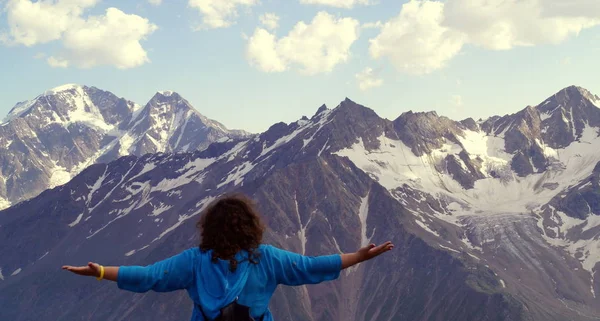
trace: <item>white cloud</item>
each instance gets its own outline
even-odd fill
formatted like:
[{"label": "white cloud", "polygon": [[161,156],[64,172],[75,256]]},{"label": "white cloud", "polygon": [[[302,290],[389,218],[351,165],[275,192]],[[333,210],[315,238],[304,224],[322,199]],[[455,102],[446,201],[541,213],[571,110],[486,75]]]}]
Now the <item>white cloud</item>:
[{"label": "white cloud", "polygon": [[249,40],[246,54],[250,64],[260,70],[266,72],[279,72],[287,70],[292,66],[304,74],[311,75],[331,72],[336,65],[348,61],[350,54],[350,47],[357,40],[359,33],[359,22],[351,18],[337,18],[325,12],[318,12],[309,25],[300,21],[295,25],[288,35],[277,40],[275,35],[262,28],[257,28]]},{"label": "white cloud", "polygon": [[7,19],[10,29],[9,34],[10,38],[8,41],[12,44],[19,44],[27,46],[31,46],[45,43],[60,39],[63,33],[72,26],[75,21],[79,20],[83,11],[96,5],[100,0],[82,0],[78,1],[60,0],[56,1],[52,0],[42,0],[35,2],[28,0],[8,0],[5,9],[7,13]]},{"label": "white cloud", "polygon": [[246,52],[247,58],[252,66],[264,72],[281,72],[287,70],[287,63],[277,50],[277,41],[274,34],[270,34],[266,29],[258,28],[248,41],[247,54]]},{"label": "white cloud", "polygon": [[459,52],[466,40],[463,34],[442,26],[444,4],[440,2],[428,1],[412,1],[403,5],[400,15],[385,23],[382,27],[379,35],[370,40],[370,53],[373,58],[388,57],[396,68],[403,72],[416,75],[429,73],[445,66],[447,62]]},{"label": "white cloud", "polygon": [[86,68],[102,65],[113,65],[121,69],[136,67],[149,61],[146,51],[139,42],[158,28],[143,17],[131,14],[127,14],[115,8],[108,8],[104,16],[95,16],[89,17],[85,24],[76,29],[70,30],[65,34],[63,41],[66,52],[64,59],[72,60],[76,65]]},{"label": "white cloud", "polygon": [[277,29],[280,17],[274,13],[265,13],[259,17],[260,22],[268,29],[272,30]]},{"label": "white cloud", "polygon": [[373,2],[370,0],[300,0],[300,4],[321,5],[334,7],[341,8],[345,8],[349,9],[354,7],[356,5],[367,5]]},{"label": "white cloud", "polygon": [[148,3],[152,4],[150,5],[158,6],[162,4],[162,0],[148,0]]},{"label": "white cloud", "polygon": [[[540,0],[508,1],[500,0],[448,0],[444,8],[445,18],[444,24],[469,36],[469,42],[487,49],[496,50],[507,50],[517,46],[532,46],[542,44],[557,44],[564,41],[570,36],[578,34],[581,30],[600,24],[600,9],[593,12],[587,12],[597,0],[576,0],[572,1]],[[561,6],[556,4],[562,2]]]},{"label": "white cloud", "polygon": [[507,50],[520,46],[532,46],[544,44],[558,44],[586,29],[600,24],[600,0],[573,0],[567,1],[545,0],[526,0],[516,1],[494,0],[448,0],[444,2],[425,0],[412,0],[403,6],[399,15],[384,24],[379,35],[371,40],[370,49],[371,56],[375,58],[386,57],[401,71],[411,74],[426,74],[442,68],[468,44],[477,46],[490,50]]},{"label": "white cloud", "polygon": [[69,62],[70,61],[59,58],[57,58],[52,56],[47,59],[47,63],[52,67],[59,68],[66,68],[69,66]]},{"label": "white cloud", "polygon": [[42,52],[38,52],[35,56],[34,54],[34,59],[42,59],[46,57],[46,54]]},{"label": "white cloud", "polygon": [[377,78],[377,76],[373,69],[368,66],[365,70],[355,75],[355,77],[359,85],[359,89],[363,91],[383,85],[383,79]]},{"label": "white cloud", "polygon": [[147,19],[131,14],[127,14],[115,8],[108,8],[104,15],[83,17],[83,12],[97,4],[99,0],[42,0],[34,3],[29,0],[9,0],[6,6],[9,27],[10,27],[8,43],[30,46],[56,41],[61,41],[64,49],[60,54],[49,57],[47,61],[51,66],[64,68],[73,65],[84,68],[94,67],[98,65],[112,65],[118,68],[132,68],[143,64],[149,61],[147,54],[140,42],[156,30],[157,26],[151,23]]},{"label": "white cloud", "polygon": [[463,99],[461,95],[453,95],[451,101],[453,105],[457,107],[461,107],[465,105],[464,104]]},{"label": "white cloud", "polygon": [[230,27],[238,16],[238,7],[243,6],[249,7],[258,4],[258,0],[188,0],[188,5],[199,10],[203,17],[203,23],[198,29],[209,29]]}]

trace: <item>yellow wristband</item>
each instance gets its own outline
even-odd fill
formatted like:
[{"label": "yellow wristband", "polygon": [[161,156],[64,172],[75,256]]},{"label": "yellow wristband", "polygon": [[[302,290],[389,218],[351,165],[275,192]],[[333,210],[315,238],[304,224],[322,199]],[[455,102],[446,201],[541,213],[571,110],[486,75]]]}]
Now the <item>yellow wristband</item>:
[{"label": "yellow wristband", "polygon": [[100,276],[97,277],[97,281],[98,279],[99,281],[103,279],[104,277],[104,268],[101,264],[100,269]]}]

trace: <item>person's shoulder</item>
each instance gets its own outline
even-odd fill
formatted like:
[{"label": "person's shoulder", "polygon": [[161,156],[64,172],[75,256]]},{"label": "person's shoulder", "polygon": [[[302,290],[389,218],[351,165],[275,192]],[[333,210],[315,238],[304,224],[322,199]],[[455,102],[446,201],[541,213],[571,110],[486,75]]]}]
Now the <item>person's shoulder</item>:
[{"label": "person's shoulder", "polygon": [[192,247],[185,249],[180,252],[180,254],[187,256],[191,257],[189,258],[194,258],[200,256],[201,254],[199,247],[195,246],[197,247]]},{"label": "person's shoulder", "polygon": [[273,245],[267,244],[262,244],[259,246],[259,250],[260,254],[268,259],[276,258],[288,255],[290,252],[284,250],[280,248]]},{"label": "person's shoulder", "polygon": [[262,255],[263,254],[268,253],[272,250],[272,246],[268,244],[260,244],[258,248],[258,252]]},{"label": "person's shoulder", "polygon": [[274,253],[275,249],[272,245],[268,244],[260,244],[258,248],[258,252],[260,256],[267,259],[273,256],[273,251]]}]

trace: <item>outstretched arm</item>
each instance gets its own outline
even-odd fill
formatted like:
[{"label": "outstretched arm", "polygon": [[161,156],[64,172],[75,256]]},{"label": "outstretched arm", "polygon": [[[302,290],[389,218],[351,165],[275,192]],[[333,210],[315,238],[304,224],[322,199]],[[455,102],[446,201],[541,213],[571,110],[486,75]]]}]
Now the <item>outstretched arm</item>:
[{"label": "outstretched arm", "polygon": [[68,266],[62,268],[80,275],[88,276],[92,276],[112,281],[116,281],[120,289],[141,293],[151,290],[158,292],[164,292],[173,291],[187,288],[194,280],[193,251],[187,250],[186,251],[166,259],[147,266],[110,266],[104,267],[96,263],[89,262],[87,266],[78,267]]},{"label": "outstretched arm", "polygon": [[87,266],[72,266],[66,265],[62,267],[63,270],[67,270],[76,274],[84,276],[92,276],[97,278],[101,278],[102,269],[104,269],[103,274],[101,279],[113,281],[117,281],[119,266],[106,266],[104,267],[96,263],[89,262]]},{"label": "outstretched arm", "polygon": [[313,284],[336,279],[342,270],[362,262],[373,258],[392,249],[393,245],[390,241],[378,246],[373,244],[366,246],[353,253],[316,256],[306,256],[280,249],[275,247],[271,247],[271,264],[277,284],[292,285]]}]

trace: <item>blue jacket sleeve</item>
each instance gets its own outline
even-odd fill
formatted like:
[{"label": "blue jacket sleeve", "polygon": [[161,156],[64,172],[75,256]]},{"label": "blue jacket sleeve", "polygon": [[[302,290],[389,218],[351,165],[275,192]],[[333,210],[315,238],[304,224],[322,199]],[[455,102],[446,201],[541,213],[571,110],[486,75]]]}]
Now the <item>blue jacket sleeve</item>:
[{"label": "blue jacket sleeve", "polygon": [[118,271],[117,280],[117,284],[120,289],[141,293],[151,290],[158,292],[166,292],[185,289],[194,282],[194,260],[193,249],[189,249],[169,258],[152,264],[147,266],[120,266]]},{"label": "blue jacket sleeve", "polygon": [[315,284],[336,279],[339,277],[342,265],[341,257],[339,254],[318,256],[306,256],[291,252],[286,251],[272,246],[268,246],[270,265],[274,273],[277,284],[291,285],[291,286],[307,284]]}]

